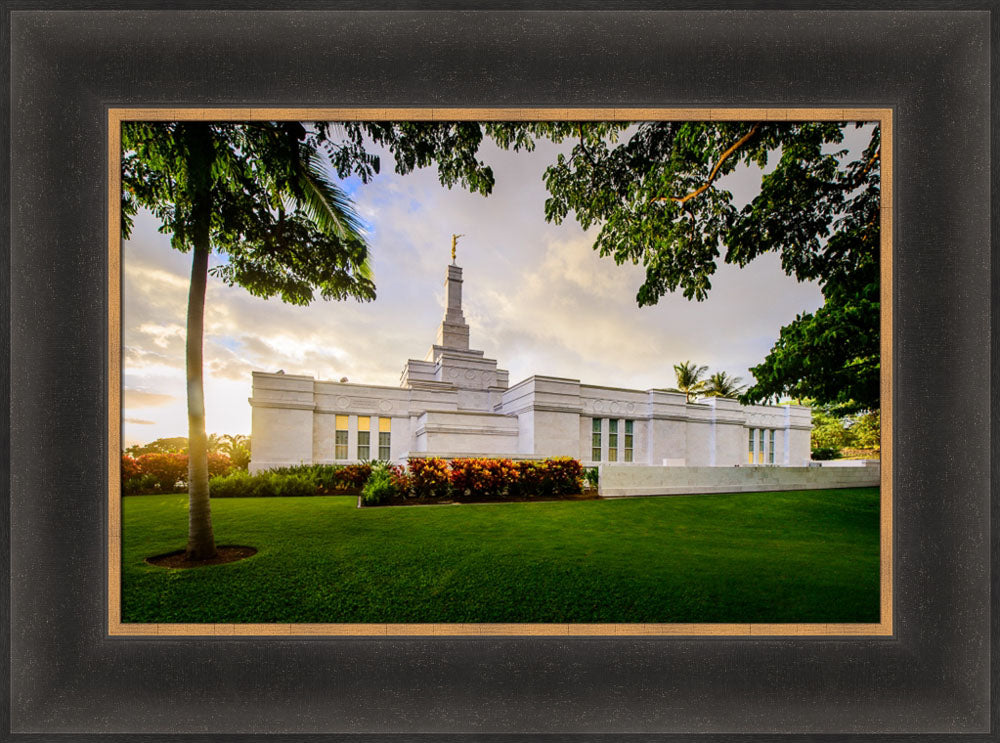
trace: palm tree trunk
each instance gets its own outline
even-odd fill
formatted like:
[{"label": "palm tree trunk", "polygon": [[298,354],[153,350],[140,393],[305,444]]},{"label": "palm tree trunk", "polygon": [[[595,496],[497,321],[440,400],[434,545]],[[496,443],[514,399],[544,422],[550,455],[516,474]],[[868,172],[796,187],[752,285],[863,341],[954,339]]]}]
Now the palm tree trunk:
[{"label": "palm tree trunk", "polygon": [[186,555],[190,560],[203,560],[216,556],[216,550],[211,515],[209,487],[203,371],[203,350],[204,314],[210,244],[210,222],[212,206],[211,179],[212,146],[210,130],[205,122],[192,122],[185,125],[189,156],[189,176],[192,187],[193,254],[187,316],[186,365],[189,441],[189,531]]}]

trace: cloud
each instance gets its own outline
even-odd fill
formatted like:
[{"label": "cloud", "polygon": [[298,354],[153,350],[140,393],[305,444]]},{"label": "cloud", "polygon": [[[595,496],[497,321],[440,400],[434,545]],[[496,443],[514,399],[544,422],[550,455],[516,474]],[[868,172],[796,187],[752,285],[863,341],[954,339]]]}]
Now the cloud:
[{"label": "cloud", "polygon": [[124,423],[135,425],[154,425],[157,423],[152,420],[147,420],[135,418],[127,417],[123,419]]},{"label": "cloud", "polygon": [[159,407],[173,403],[177,398],[173,395],[148,392],[143,390],[126,388],[123,391],[124,407],[129,408],[140,408]]}]

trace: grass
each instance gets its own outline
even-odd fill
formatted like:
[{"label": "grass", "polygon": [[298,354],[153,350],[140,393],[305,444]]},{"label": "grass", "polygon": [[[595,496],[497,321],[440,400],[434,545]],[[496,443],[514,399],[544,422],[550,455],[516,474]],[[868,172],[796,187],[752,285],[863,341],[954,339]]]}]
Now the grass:
[{"label": "grass", "polygon": [[255,546],[257,555],[235,563],[181,570],[146,565],[144,558],[184,547],[187,524],[186,495],[136,496],[123,498],[123,622],[363,622],[368,623],[453,622],[877,622],[879,617],[879,501],[877,488],[581,501],[358,509],[354,497],[213,499],[213,518],[217,543]]}]

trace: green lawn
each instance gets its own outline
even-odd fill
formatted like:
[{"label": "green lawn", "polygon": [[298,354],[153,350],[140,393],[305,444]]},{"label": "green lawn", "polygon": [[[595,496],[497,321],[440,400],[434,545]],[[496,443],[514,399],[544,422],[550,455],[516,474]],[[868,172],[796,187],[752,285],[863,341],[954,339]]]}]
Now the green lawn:
[{"label": "green lawn", "polygon": [[217,543],[255,546],[257,555],[235,563],[184,570],[152,567],[143,558],[183,548],[187,529],[186,495],[136,496],[123,498],[123,622],[877,622],[879,618],[879,489],[860,489],[578,501],[357,509],[355,497],[220,499],[211,503]]}]

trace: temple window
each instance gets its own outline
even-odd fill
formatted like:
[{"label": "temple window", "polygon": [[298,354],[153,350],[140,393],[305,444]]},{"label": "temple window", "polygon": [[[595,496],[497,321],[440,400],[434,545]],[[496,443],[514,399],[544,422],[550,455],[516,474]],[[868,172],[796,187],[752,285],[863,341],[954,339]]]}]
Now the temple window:
[{"label": "temple window", "polygon": [[335,448],[334,458],[340,460],[346,460],[348,457],[348,423],[349,419],[348,415],[338,415],[336,415]]},{"label": "temple window", "polygon": [[370,432],[371,420],[370,416],[359,416],[358,422],[357,460],[366,461],[371,458],[370,450]]},{"label": "temple window", "polygon": [[391,457],[391,419],[379,417],[379,460],[388,461]]}]

